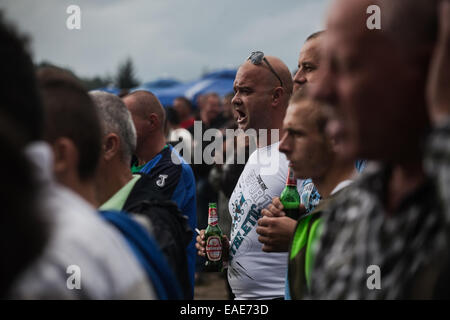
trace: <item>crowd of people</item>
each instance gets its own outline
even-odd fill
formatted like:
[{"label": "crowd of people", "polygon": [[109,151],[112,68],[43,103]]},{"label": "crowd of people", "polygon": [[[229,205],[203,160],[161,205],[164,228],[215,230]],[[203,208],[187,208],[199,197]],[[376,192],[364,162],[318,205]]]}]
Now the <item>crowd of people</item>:
[{"label": "crowd of people", "polygon": [[[0,16],[0,62],[3,78],[0,88],[0,145],[3,170],[0,197],[4,205],[0,223],[1,251],[0,297],[8,299],[194,299],[195,286],[201,283],[205,257],[205,230],[208,225],[208,203],[218,202],[219,223],[224,232],[222,252],[230,298],[263,300],[296,299],[441,299],[450,297],[450,228],[450,0],[334,0],[327,16],[326,29],[309,35],[300,48],[297,70],[293,75],[283,60],[257,51],[243,58],[234,82],[234,92],[222,97],[213,92],[201,95],[195,102],[180,96],[166,109],[150,91],[135,91],[120,97],[106,92],[87,91],[72,74],[55,66],[35,69],[24,38]],[[233,160],[214,163],[189,161],[194,155],[186,151],[198,148],[203,152],[211,141],[195,141],[196,124],[201,124],[201,136],[212,127],[224,135],[222,159],[234,148]],[[285,186],[289,169],[294,172],[301,201],[298,220],[287,216],[279,197]],[[381,29],[367,28],[367,8],[375,4],[381,9]],[[244,133],[256,132],[256,148],[252,153],[249,140]],[[226,129],[236,129],[242,135],[225,136]],[[243,164],[236,160],[241,153],[245,155]]]}]

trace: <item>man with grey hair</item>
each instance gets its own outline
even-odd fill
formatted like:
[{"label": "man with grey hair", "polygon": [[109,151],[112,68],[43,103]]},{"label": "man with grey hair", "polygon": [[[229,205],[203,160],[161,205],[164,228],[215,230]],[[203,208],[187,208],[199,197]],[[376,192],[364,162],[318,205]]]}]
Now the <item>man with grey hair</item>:
[{"label": "man with grey hair", "polygon": [[109,95],[104,92],[99,91],[95,91],[90,94],[99,104],[97,105],[103,122],[103,133],[112,132],[116,132],[123,142],[121,146],[123,159],[125,161],[130,162],[136,148],[136,130],[129,111],[125,108],[121,100],[120,101],[113,95]]},{"label": "man with grey hair", "polygon": [[[99,114],[102,125],[102,152],[96,179],[97,198],[100,204],[104,204],[109,207],[105,202],[112,198],[115,193],[126,185],[131,189],[140,177],[139,175],[133,175],[130,169],[131,159],[136,147],[136,131],[130,113],[119,97],[105,92],[97,91],[92,91],[90,95],[98,109]],[[123,206],[115,204],[115,209],[121,210]]]},{"label": "man with grey hair", "polygon": [[151,176],[140,173],[133,174],[130,168],[131,159],[136,147],[136,132],[130,112],[120,98],[110,93],[94,91],[89,94],[97,107],[102,129],[102,149],[96,179],[96,187],[98,202],[102,204],[99,209],[104,211],[115,210],[128,212],[150,232],[160,246],[175,274],[184,292],[184,298],[191,298],[191,289],[187,269],[186,247],[192,234],[187,225],[187,220],[182,217],[174,204],[166,202],[159,194],[158,188]]}]

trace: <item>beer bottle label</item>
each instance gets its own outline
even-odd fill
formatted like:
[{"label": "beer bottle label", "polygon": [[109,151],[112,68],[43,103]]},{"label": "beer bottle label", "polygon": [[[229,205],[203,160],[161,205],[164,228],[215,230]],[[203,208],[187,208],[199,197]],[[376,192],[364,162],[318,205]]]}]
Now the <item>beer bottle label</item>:
[{"label": "beer bottle label", "polygon": [[218,218],[217,209],[215,208],[209,208],[209,211],[208,224],[212,226],[216,226],[218,223]]},{"label": "beer bottle label", "polygon": [[207,240],[206,247],[206,251],[207,257],[209,261],[218,261],[221,259],[222,255],[222,248],[221,239],[217,236],[210,236]]}]

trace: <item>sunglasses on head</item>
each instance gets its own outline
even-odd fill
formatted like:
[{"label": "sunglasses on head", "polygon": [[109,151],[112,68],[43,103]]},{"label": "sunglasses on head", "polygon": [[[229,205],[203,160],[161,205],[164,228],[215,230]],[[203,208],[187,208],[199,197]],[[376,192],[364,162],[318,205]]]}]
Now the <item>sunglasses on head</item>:
[{"label": "sunglasses on head", "polygon": [[276,76],[280,83],[281,87],[283,87],[283,83],[280,77],[279,76],[270,64],[268,60],[265,57],[263,52],[259,51],[256,51],[251,53],[247,60],[250,60],[254,65],[258,65],[262,63],[263,60],[267,65],[272,73]]}]

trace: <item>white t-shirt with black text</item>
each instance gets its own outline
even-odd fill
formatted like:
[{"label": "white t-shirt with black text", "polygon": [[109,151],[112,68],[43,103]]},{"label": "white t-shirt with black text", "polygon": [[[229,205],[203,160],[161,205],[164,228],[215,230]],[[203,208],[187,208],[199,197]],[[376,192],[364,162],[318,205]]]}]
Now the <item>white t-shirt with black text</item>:
[{"label": "white t-shirt with black text", "polygon": [[229,210],[232,220],[232,226],[230,248],[230,259],[228,271],[228,280],[236,299],[271,299],[284,297],[286,272],[287,268],[287,253],[267,253],[262,251],[262,244],[258,240],[258,236],[256,232],[257,222],[261,215],[261,210],[269,205],[274,197],[279,197],[285,186],[288,170],[288,161],[285,155],[278,151],[279,142],[256,150],[251,154],[245,167],[230,198],[229,205]]}]

